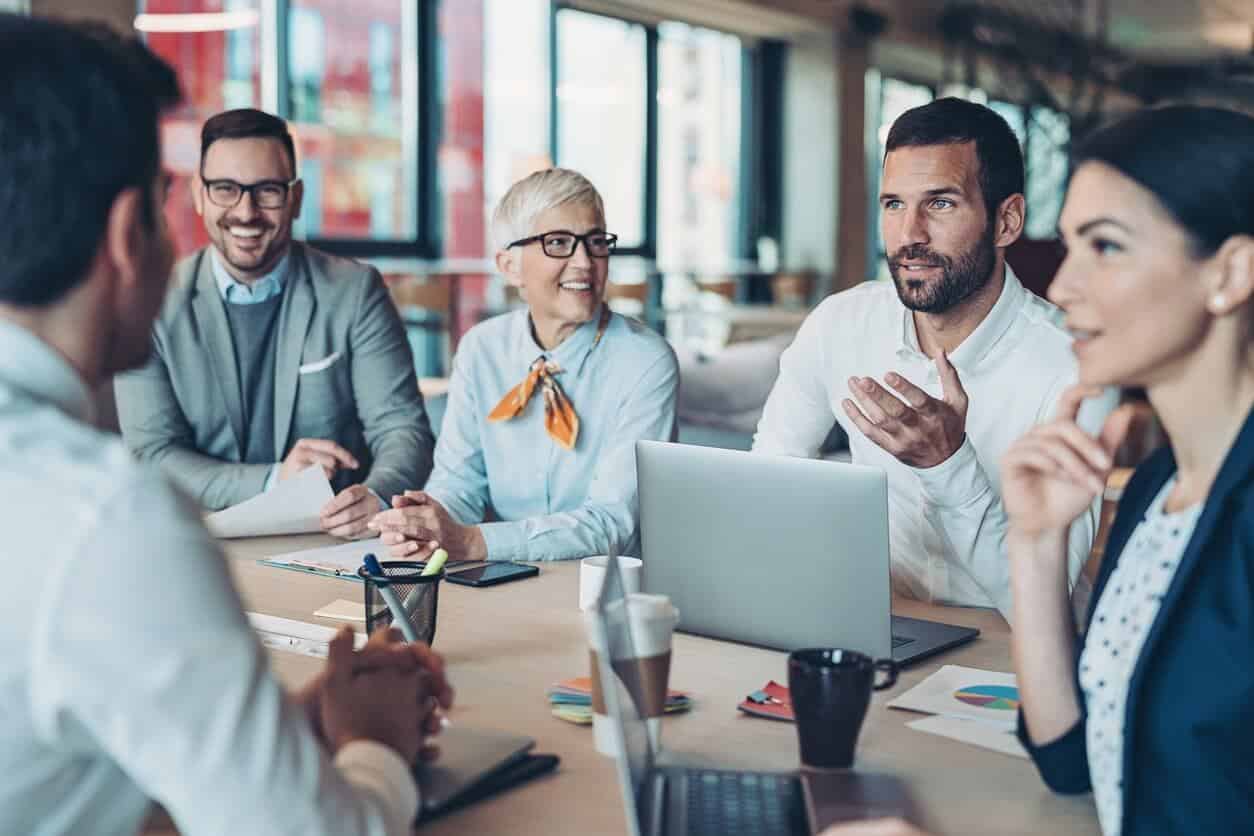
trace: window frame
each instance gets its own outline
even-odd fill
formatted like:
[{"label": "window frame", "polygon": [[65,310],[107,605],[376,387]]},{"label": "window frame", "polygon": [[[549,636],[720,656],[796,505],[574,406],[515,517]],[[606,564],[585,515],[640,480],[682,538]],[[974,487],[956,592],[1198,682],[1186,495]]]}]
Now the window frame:
[{"label": "window frame", "polygon": [[[738,215],[735,226],[733,258],[750,258],[759,236],[768,234],[779,240],[782,223],[781,175],[782,169],[782,119],[766,119],[777,110],[782,113],[783,47],[769,40],[751,45],[738,33],[729,33],[741,38],[742,64],[739,173],[737,188]],[[616,257],[631,256],[656,260],[658,239],[659,81],[659,22],[635,19],[584,7],[576,0],[556,0],[551,5],[549,33],[550,69],[550,158],[560,166],[558,78],[560,74],[558,20],[560,13],[569,10],[643,27],[645,35],[645,77],[646,89],[642,240],[637,246],[618,246]],[[769,151],[767,158],[759,160],[758,149]]]},{"label": "window frame", "polygon": [[[416,62],[401,58],[402,73],[413,73],[417,77],[400,79],[403,103],[406,97],[405,84],[411,83],[416,94],[413,116],[417,123],[402,125],[403,135],[412,134],[413,151],[417,153],[414,204],[416,228],[414,237],[387,239],[343,237],[320,235],[305,239],[309,245],[333,254],[359,258],[368,257],[438,258],[441,254],[440,199],[437,172],[437,150],[443,122],[438,94],[440,51],[438,39],[438,17],[441,0],[401,0],[402,15],[416,14]],[[291,0],[260,0],[257,10],[260,18],[258,26],[261,100],[256,106],[291,121],[290,79],[288,69]],[[409,45],[403,32],[401,50],[403,57]],[[138,0],[138,12],[146,11],[146,0]]]}]

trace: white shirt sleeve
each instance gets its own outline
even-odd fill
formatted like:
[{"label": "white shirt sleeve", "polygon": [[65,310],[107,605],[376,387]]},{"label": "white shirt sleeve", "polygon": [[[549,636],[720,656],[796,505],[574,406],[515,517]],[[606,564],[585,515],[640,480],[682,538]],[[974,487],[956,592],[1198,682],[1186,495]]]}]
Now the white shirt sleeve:
[{"label": "white shirt sleeve", "polygon": [[[923,513],[945,540],[948,564],[965,572],[985,592],[1008,623],[1013,624],[1012,599],[1009,590],[1009,566],[1006,549],[1008,522],[1001,497],[988,478],[985,468],[998,466],[997,462],[982,463],[969,437],[949,459],[931,468],[914,468],[925,499]],[[1074,589],[1089,555],[1100,517],[1101,495],[1071,526],[1068,544],[1068,573],[1070,589]],[[1087,431],[1096,432],[1114,406],[1115,394],[1111,391],[1083,406],[1079,422]],[[1043,401],[1037,424],[1053,417],[1060,394],[1073,381],[1061,382]]]},{"label": "white shirt sleeve", "polygon": [[801,457],[816,457],[835,422],[824,381],[824,370],[827,366],[822,335],[827,308],[822,304],[805,319],[792,344],[781,354],[779,375],[767,399],[752,446],[754,452]]},{"label": "white shirt sleeve", "polygon": [[146,473],[123,481],[110,499],[92,509],[99,517],[81,528],[85,540],[74,545],[79,557],[49,563],[48,593],[32,635],[32,695],[37,733],[51,744],[86,739],[167,811],[184,834],[262,833],[275,834],[409,834],[419,804],[413,779],[401,758],[380,744],[359,743],[344,747],[333,762],[310,728],[305,712],[285,695],[243,613],[220,551],[196,521],[196,508]]}]

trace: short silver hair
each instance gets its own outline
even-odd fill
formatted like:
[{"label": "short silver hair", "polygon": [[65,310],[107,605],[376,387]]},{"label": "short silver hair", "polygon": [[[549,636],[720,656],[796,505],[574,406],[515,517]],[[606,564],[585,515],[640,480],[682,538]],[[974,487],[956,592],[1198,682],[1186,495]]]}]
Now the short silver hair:
[{"label": "short silver hair", "polygon": [[533,173],[513,184],[499,202],[493,214],[491,226],[493,241],[496,250],[504,250],[510,243],[531,235],[533,225],[539,216],[556,207],[572,204],[593,209],[604,224],[605,212],[602,198],[590,181],[581,174],[573,170],[560,168],[551,168]]}]

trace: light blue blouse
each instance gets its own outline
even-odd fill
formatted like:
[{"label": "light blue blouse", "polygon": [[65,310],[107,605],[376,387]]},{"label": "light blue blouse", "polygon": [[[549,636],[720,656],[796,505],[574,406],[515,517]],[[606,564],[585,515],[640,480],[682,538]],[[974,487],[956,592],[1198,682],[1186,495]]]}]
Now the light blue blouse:
[{"label": "light blue blouse", "polygon": [[[595,339],[599,316],[586,323],[551,352],[545,352],[534,340],[527,311],[521,310],[495,317],[472,328],[463,338],[454,359],[447,409],[435,452],[434,471],[425,489],[462,525],[481,523],[490,508],[496,521],[481,525],[490,560],[538,561],[568,559],[606,553],[612,543],[624,554],[639,554],[635,442],[642,439],[669,441],[675,439],[678,367],[674,352],[663,338],[635,320],[613,314],[599,343]],[[485,418],[507,392],[523,380],[533,362],[543,354],[563,369],[556,377],[579,417],[580,427],[575,449],[567,451],[546,434],[542,393],[538,389],[522,413],[511,420],[489,423]]]}]

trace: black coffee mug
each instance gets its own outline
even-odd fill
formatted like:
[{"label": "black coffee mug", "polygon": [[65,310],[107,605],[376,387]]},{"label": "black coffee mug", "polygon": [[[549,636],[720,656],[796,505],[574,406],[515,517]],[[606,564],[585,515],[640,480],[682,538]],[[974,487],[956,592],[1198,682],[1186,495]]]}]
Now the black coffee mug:
[{"label": "black coffee mug", "polygon": [[[889,659],[875,660],[858,652],[840,649],[811,648],[791,652],[788,664],[790,695],[798,734],[802,765],[820,768],[847,768],[852,766],[857,739],[869,704],[871,692],[888,688],[896,683],[898,672],[897,664]],[[886,676],[880,681],[876,681],[876,671],[882,671]]]}]

